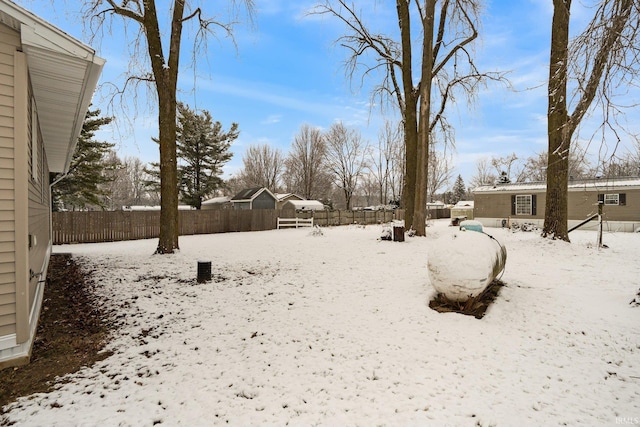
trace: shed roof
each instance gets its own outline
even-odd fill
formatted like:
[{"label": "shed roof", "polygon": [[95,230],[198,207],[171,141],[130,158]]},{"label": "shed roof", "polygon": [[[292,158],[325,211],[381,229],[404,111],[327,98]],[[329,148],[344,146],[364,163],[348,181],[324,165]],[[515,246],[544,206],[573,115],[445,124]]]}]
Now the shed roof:
[{"label": "shed roof", "polygon": [[0,22],[20,33],[22,49],[26,56],[45,149],[50,170],[54,172],[67,172],[84,120],[105,61],[96,55],[95,50],[79,41],[32,13],[8,0],[0,0]]},{"label": "shed roof", "polygon": [[[640,189],[640,177],[624,177],[620,178],[603,178],[579,179],[569,180],[568,187],[568,191],[607,191],[625,189]],[[473,190],[474,193],[495,193],[525,191],[537,191],[541,192],[546,190],[546,182],[528,182],[524,183],[515,183],[487,185],[478,187]]]},{"label": "shed roof", "polygon": [[218,197],[215,197],[202,202],[202,206],[203,205],[224,204],[230,202],[231,198],[228,196],[222,196]]},{"label": "shed roof", "polygon": [[276,193],[274,194],[278,201],[283,202],[281,201],[285,201],[290,198],[295,198],[298,200],[304,200],[304,198],[294,193]]},{"label": "shed roof", "polygon": [[316,200],[289,200],[283,205],[286,207],[290,206],[297,210],[323,210],[325,205],[321,202]]},{"label": "shed roof", "polygon": [[465,208],[473,208],[474,206],[474,201],[458,201],[454,206],[454,208],[458,209]]},{"label": "shed roof", "polygon": [[231,199],[232,202],[244,202],[251,201],[261,194],[261,193],[265,191],[276,201],[276,196],[272,193],[265,187],[255,187],[253,188],[243,189],[232,198]]}]

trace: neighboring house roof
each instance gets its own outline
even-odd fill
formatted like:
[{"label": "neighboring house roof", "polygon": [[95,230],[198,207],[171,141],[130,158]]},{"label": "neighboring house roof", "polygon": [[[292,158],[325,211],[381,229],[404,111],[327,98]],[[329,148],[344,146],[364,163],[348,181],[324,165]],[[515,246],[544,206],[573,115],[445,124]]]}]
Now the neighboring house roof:
[{"label": "neighboring house roof", "polygon": [[454,208],[459,209],[469,208],[473,208],[474,206],[474,201],[458,201],[454,206]]},{"label": "neighboring house roof", "polygon": [[232,199],[228,196],[219,196],[221,197],[216,197],[202,202],[202,205],[209,205],[220,204],[229,203]]},{"label": "neighboring house roof", "polygon": [[321,202],[316,200],[289,200],[282,206],[286,207],[290,206],[297,210],[323,210],[325,205]]},{"label": "neighboring house roof", "polygon": [[[568,191],[584,191],[588,190],[595,191],[603,191],[623,189],[640,189],[640,177],[625,177],[623,178],[607,178],[579,179],[569,180],[568,187]],[[546,182],[529,182],[527,183],[516,183],[487,185],[478,187],[473,190],[474,193],[494,193],[524,191],[546,191]]]},{"label": "neighboring house roof", "polygon": [[428,202],[426,203],[427,207],[439,207],[437,208],[443,207],[445,206],[444,202],[440,201],[435,201],[437,202]]},{"label": "neighboring house roof", "polygon": [[304,200],[304,197],[302,197],[294,193],[276,193],[274,194],[276,198],[279,202],[287,201],[285,200],[291,199]]},{"label": "neighboring house roof", "polygon": [[49,167],[52,172],[67,172],[70,161],[105,60],[97,56],[95,50],[84,44],[28,11],[8,0],[0,0],[0,22],[19,32],[21,37],[22,50],[26,55],[27,62],[41,130]]},{"label": "neighboring house roof", "polygon": [[276,200],[276,196],[272,193],[265,187],[256,187],[252,188],[244,189],[238,193],[232,198],[231,197],[231,202],[250,202],[258,196],[265,191],[270,194],[273,199]]}]

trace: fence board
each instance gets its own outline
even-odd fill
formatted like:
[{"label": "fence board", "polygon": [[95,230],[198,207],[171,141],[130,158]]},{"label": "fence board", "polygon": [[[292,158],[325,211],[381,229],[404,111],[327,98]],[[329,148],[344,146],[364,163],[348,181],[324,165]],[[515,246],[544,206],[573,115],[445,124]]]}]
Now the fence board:
[{"label": "fence board", "polygon": [[[179,235],[208,234],[229,232],[260,231],[277,229],[277,217],[288,218],[314,218],[314,223],[321,226],[331,226],[357,223],[362,224],[371,224],[388,222],[395,219],[402,219],[405,213],[401,210],[387,211],[331,211],[297,212],[293,210],[196,210],[192,211],[179,211]],[[160,211],[91,211],[87,212],[52,212],[53,244],[90,243],[158,238],[160,229]]]}]

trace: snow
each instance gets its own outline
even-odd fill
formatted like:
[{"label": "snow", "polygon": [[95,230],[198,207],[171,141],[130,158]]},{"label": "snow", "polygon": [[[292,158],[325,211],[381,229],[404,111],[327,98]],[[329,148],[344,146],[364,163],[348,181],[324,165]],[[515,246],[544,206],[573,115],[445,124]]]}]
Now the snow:
[{"label": "snow", "polygon": [[451,232],[444,233],[429,246],[427,261],[430,282],[436,291],[445,295],[451,301],[465,301],[472,297],[479,296],[504,269],[507,252],[505,246],[490,234],[477,231],[466,230],[462,227],[477,227],[482,231],[482,226],[479,222],[469,220],[460,222],[460,228],[451,228]]},{"label": "snow", "polygon": [[[632,190],[640,188],[640,178],[636,177],[625,177],[623,178],[605,178],[583,179],[570,179],[568,185],[568,191],[595,191]],[[515,183],[504,183],[479,186],[473,189],[474,193],[490,192],[488,193],[518,191],[542,191],[546,190],[546,182],[517,182]]]},{"label": "snow", "polygon": [[[152,255],[158,240],[55,247],[56,252],[70,252],[94,273],[104,305],[118,309],[120,325],[108,347],[114,355],[73,375],[55,391],[24,398],[8,409],[7,419],[22,426],[61,425],[295,425],[453,425],[458,426],[612,424],[640,418],[640,307],[632,303],[640,287],[640,233],[609,233],[603,237],[609,249],[598,249],[595,232],[572,231],[572,244],[542,239],[539,234],[490,229],[508,246],[509,256],[502,280],[507,283],[482,320],[455,313],[438,313],[427,306],[435,292],[429,283],[426,255],[439,237],[451,232],[447,220],[434,221],[426,238],[407,238],[405,242],[379,241],[382,226],[325,228],[323,235],[300,229],[180,237],[181,252],[173,255]],[[198,260],[212,260],[214,282],[196,284]]]}]

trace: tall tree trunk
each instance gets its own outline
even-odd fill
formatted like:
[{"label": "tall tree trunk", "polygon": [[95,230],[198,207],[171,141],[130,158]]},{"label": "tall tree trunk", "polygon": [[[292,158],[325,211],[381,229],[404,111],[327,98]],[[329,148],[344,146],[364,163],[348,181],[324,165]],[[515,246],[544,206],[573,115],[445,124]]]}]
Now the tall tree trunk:
[{"label": "tall tree trunk", "polygon": [[433,64],[434,60],[433,41],[436,0],[427,0],[425,6],[423,27],[424,31],[423,40],[423,51],[421,75],[419,125],[418,132],[416,182],[414,213],[414,227],[418,236],[426,236],[426,205],[430,132],[431,94],[431,87],[433,75]]},{"label": "tall tree trunk", "polygon": [[550,59],[550,69],[548,91],[548,150],[547,183],[543,235],[563,240],[569,241],[568,230],[568,170],[571,133],[568,124],[569,119],[567,111],[567,72],[570,14],[571,0],[554,0],[554,12],[552,24],[552,33]]},{"label": "tall tree trunk", "polygon": [[158,85],[159,94],[166,91],[163,96],[159,96],[159,126],[161,193],[160,232],[158,245],[156,252],[160,254],[173,253],[178,247],[178,196],[177,173],[176,144],[176,106],[175,92],[163,85]]},{"label": "tall tree trunk", "polygon": [[184,5],[184,0],[175,0],[173,10],[169,48],[169,58],[165,61],[155,5],[154,1],[144,2],[145,11],[143,24],[147,38],[148,49],[158,97],[161,192],[160,234],[156,254],[171,254],[178,248],[178,185],[177,178],[176,111],[177,107],[176,96]]},{"label": "tall tree trunk", "polygon": [[[590,31],[598,31],[597,43],[583,46],[587,51],[595,52],[590,68],[580,78],[580,97],[573,112],[569,115],[567,108],[567,73],[570,14],[571,0],[554,0],[554,14],[552,24],[552,33],[550,63],[548,124],[549,143],[547,175],[547,188],[543,236],[569,241],[568,230],[568,191],[569,157],[572,136],[588,110],[604,77],[605,82],[613,77],[609,72],[614,63],[624,69],[633,70],[627,63],[618,63],[623,58],[637,57],[637,49],[633,48],[636,39],[628,34],[624,34],[625,28],[635,28],[633,23],[627,27],[634,10],[634,0],[611,0],[601,5],[610,6],[609,15],[597,15],[593,22]],[[593,37],[587,37],[583,43],[593,43]]]},{"label": "tall tree trunk", "polygon": [[402,52],[402,77],[404,100],[404,108],[402,108],[405,145],[405,171],[402,200],[405,211],[405,227],[414,227],[415,219],[414,220],[416,189],[416,174],[418,162],[418,133],[417,110],[417,95],[413,87],[412,64],[412,46],[409,5],[407,0],[397,0],[397,9],[401,34]]}]

